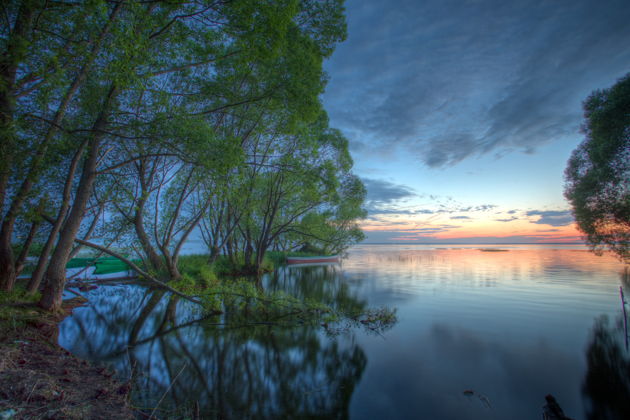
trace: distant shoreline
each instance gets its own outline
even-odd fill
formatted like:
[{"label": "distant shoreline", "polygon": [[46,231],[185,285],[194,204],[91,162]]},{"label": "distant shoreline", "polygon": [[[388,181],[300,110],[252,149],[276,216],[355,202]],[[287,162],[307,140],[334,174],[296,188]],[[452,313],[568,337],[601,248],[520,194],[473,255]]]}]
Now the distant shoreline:
[{"label": "distant shoreline", "polygon": [[586,243],[582,242],[568,242],[546,243],[415,243],[401,243],[379,242],[362,242],[354,245],[404,245],[408,246],[410,245],[445,246],[451,246],[455,245],[462,246],[497,246],[520,245],[542,246],[555,245],[579,245],[587,247]]}]

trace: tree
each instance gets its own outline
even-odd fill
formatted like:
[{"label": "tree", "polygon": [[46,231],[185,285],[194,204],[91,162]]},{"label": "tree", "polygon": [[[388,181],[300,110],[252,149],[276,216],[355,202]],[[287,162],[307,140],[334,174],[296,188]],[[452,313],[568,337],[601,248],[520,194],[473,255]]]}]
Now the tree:
[{"label": "tree", "polygon": [[630,264],[630,72],[609,89],[595,91],[584,101],[585,121],[583,129],[586,138],[572,154],[565,172],[565,196],[570,203],[579,229],[585,233],[587,242],[594,252],[599,253],[606,249],[612,251],[623,261]]},{"label": "tree", "polygon": [[51,311],[59,307],[66,280],[66,263],[85,245],[110,254],[118,249],[145,260],[145,275],[160,273],[165,281],[179,277],[176,261],[184,243],[200,223],[215,259],[220,251],[232,256],[250,249],[259,259],[286,234],[299,235],[291,229],[301,224],[303,232],[327,244],[347,244],[360,234],[352,218],[360,216],[361,189],[348,189],[351,165],[345,141],[328,130],[327,121],[317,130],[313,124],[324,115],[320,96],[327,82],[322,64],[346,34],[343,0],[259,0],[174,2],[165,0],[139,1],[52,2],[41,0],[10,0],[0,5],[5,25],[0,25],[0,250],[0,290],[12,290],[33,242],[41,251],[28,288],[32,293],[44,286],[40,306]]},{"label": "tree", "polygon": [[[0,204],[2,212],[0,218],[0,289],[11,290],[15,282],[17,269],[11,247],[15,226],[29,202],[32,191],[46,166],[53,167],[46,159],[51,153],[50,149],[58,145],[57,135],[66,114],[71,107],[71,102],[84,83],[95,59],[101,50],[112,24],[118,17],[121,5],[115,5],[110,13],[101,7],[103,2],[96,1],[82,7],[76,5],[34,0],[27,1],[12,0],[3,5],[2,12],[8,25],[0,25],[0,157]],[[72,38],[80,32],[85,38]]]},{"label": "tree", "polygon": [[[314,117],[320,106],[318,95],[323,90],[322,57],[331,52],[325,47],[344,37],[344,30],[333,31],[323,27],[320,40],[315,29],[322,16],[303,19],[296,0],[280,0],[264,5],[251,1],[171,3],[165,1],[151,2],[124,2],[124,15],[111,30],[110,42],[97,61],[99,67],[91,72],[76,102],[78,114],[66,117],[66,127],[75,126],[69,132],[84,133],[87,142],[81,167],[77,172],[77,186],[50,259],[44,278],[45,285],[40,304],[45,309],[54,310],[60,305],[65,278],[66,266],[90,201],[102,182],[102,173],[145,158],[127,154],[148,139],[155,140],[160,147],[151,149],[170,154],[184,151],[189,140],[202,146],[205,138],[214,138],[211,127],[220,127],[226,111],[260,102],[290,109],[293,123]],[[166,234],[157,245],[172,276],[177,278],[176,262],[180,246],[200,219],[194,216],[182,221],[182,211],[192,216],[192,208],[183,202],[200,183],[187,183],[185,177],[167,188],[171,192],[163,196],[175,207],[165,207]],[[194,147],[188,155],[196,162],[205,148]],[[190,167],[189,163],[175,161],[172,171]],[[208,128],[203,134],[197,130],[202,119]],[[171,136],[175,126],[180,133]],[[193,166],[191,174],[200,174]]]}]

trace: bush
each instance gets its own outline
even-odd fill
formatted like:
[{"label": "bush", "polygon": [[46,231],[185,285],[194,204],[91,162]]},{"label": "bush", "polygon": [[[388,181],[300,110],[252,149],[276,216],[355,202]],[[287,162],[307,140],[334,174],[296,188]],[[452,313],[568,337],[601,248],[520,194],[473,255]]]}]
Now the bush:
[{"label": "bush", "polygon": [[217,274],[215,270],[215,266],[208,263],[208,255],[195,254],[193,255],[185,255],[180,257],[178,263],[179,270],[182,275],[182,281],[187,285],[191,286],[208,287],[214,284],[218,281]]},{"label": "bush", "polygon": [[[220,276],[230,276],[251,275],[256,274],[256,268],[246,264],[245,259],[243,254],[240,253],[235,255],[234,260],[231,259],[227,256],[223,255],[219,256],[215,262],[215,272]],[[274,270],[274,261],[268,257],[267,253],[264,258],[260,270],[262,272],[269,272]]]}]

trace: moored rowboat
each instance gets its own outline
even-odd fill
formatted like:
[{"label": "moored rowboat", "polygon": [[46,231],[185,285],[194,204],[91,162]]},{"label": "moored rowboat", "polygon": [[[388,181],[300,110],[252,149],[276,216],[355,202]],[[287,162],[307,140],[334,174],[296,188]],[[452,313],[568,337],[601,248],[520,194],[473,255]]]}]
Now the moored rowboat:
[{"label": "moored rowboat", "polygon": [[336,255],[332,256],[324,256],[302,257],[287,257],[287,264],[297,264],[320,263],[325,263],[338,262],[340,258]]}]

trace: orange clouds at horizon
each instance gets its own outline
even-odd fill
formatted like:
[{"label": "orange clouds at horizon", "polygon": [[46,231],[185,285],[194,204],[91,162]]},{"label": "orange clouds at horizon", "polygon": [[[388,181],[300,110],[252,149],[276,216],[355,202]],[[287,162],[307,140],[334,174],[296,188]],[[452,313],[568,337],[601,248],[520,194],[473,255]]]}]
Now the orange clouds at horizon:
[{"label": "orange clouds at horizon", "polygon": [[538,221],[526,219],[517,219],[509,222],[493,220],[489,218],[454,220],[442,217],[434,217],[427,220],[404,220],[395,217],[385,219],[364,221],[361,226],[366,233],[380,233],[379,237],[385,237],[389,231],[392,237],[387,240],[402,241],[406,242],[435,239],[440,241],[451,240],[461,240],[473,238],[511,238],[520,237],[525,240],[539,243],[552,242],[582,242],[582,235],[577,229],[574,223],[562,226],[554,226],[550,224],[543,224]]}]

